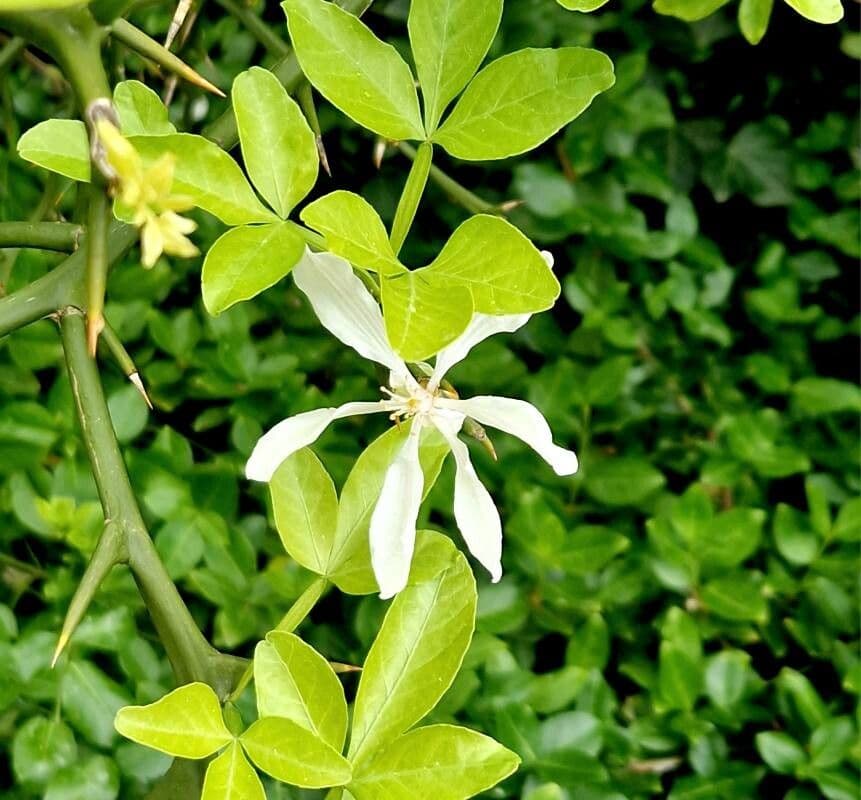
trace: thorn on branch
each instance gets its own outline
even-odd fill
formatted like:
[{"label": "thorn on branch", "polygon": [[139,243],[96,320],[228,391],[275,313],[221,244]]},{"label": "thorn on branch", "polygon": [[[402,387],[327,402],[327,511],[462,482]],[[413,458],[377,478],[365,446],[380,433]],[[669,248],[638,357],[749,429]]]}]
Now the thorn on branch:
[{"label": "thorn on branch", "polygon": [[169,27],[165,40],[164,46],[169,49],[183,25],[191,10],[193,5],[193,0],[179,0],[178,4],[171,21]]},{"label": "thorn on branch", "polygon": [[525,204],[525,200],[519,199],[511,199],[513,200],[506,201],[498,206],[499,212],[505,215]]},{"label": "thorn on branch", "polygon": [[373,154],[373,162],[376,169],[380,169],[389,144],[384,138],[378,138],[375,143]]},{"label": "thorn on branch", "polygon": [[330,661],[329,663],[332,669],[336,674],[362,672],[362,667],[343,663]]},{"label": "thorn on branch", "polygon": [[127,550],[123,531],[119,525],[111,521],[107,521],[89,563],[69,605],[51,663],[53,669],[82,619],[98,589],[115,565],[127,561]]},{"label": "thorn on branch", "polygon": [[142,396],[150,410],[154,408],[144,384],[137,366],[113,328],[106,320],[102,333],[102,340],[123,373],[135,387]]},{"label": "thorn on branch", "polygon": [[222,91],[163,45],[140,30],[124,19],[120,18],[113,22],[110,29],[112,36],[145,58],[149,59],[168,71],[222,98],[227,97]]},{"label": "thorn on branch", "polygon": [[322,136],[317,134],[315,141],[321,165],[330,179],[332,177],[332,173],[325,148]]}]

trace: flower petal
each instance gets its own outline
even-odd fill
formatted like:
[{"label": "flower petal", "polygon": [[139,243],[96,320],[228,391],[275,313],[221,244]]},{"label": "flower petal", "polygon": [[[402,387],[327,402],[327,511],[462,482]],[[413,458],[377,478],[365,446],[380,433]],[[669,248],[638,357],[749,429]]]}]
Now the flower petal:
[{"label": "flower petal", "polygon": [[363,357],[377,362],[398,373],[407,372],[403,361],[394,353],[387,339],[382,315],[379,306],[354,272],[348,261],[328,253],[311,253],[308,249],[293,270],[294,280],[301,291],[307,295],[321,323],[342,342],[355,349]]},{"label": "flower petal", "polygon": [[492,396],[479,396],[463,400],[437,400],[438,405],[452,409],[473,418],[482,424],[504,431],[519,438],[546,460],[558,475],[570,475],[578,470],[578,461],[574,452],[555,445],[552,440],[552,433],[546,419],[536,407],[525,401],[511,398]]},{"label": "flower petal", "polygon": [[458,415],[454,425],[441,414],[435,414],[431,419],[449,443],[456,462],[456,470],[454,496],[454,514],[459,529],[471,553],[489,572],[494,583],[501,579],[502,528],[499,514],[491,495],[479,479],[471,462],[467,445],[456,436],[463,422],[462,416]]},{"label": "flower petal", "polygon": [[476,313],[463,334],[437,354],[434,370],[428,385],[430,390],[435,389],[452,366],[465,358],[472,348],[487,338],[495,334],[504,332],[509,333],[516,331],[528,321],[532,314],[523,314],[494,316]]},{"label": "flower petal", "polygon": [[141,263],[145,268],[149,268],[153,267],[164,250],[164,238],[156,216],[149,216],[141,227]]},{"label": "flower petal", "polygon": [[387,411],[382,402],[351,402],[336,408],[324,408],[298,414],[288,418],[277,424],[260,438],[254,448],[246,465],[246,477],[251,480],[268,482],[281,463],[296,451],[313,443],[333,420],[343,417]]},{"label": "flower petal", "polygon": [[369,535],[372,566],[380,589],[380,598],[385,599],[391,598],[406,586],[415,543],[416,523],[422,498],[424,480],[419,457],[419,445],[421,430],[421,421],[417,417],[413,423],[408,438],[387,470],[381,492],[371,517]]}]

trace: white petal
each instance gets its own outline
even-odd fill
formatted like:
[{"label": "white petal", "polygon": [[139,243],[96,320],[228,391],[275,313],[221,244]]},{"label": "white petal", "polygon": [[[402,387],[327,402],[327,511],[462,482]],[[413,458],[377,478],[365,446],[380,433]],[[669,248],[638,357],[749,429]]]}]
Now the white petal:
[{"label": "white petal", "polygon": [[380,495],[371,517],[369,535],[372,566],[380,589],[380,598],[385,599],[391,598],[406,586],[413,554],[416,534],[416,523],[422,498],[424,478],[419,459],[419,445],[421,430],[421,420],[415,419],[408,438],[387,470]]},{"label": "white petal", "polygon": [[462,417],[454,426],[440,414],[432,416],[433,422],[449,443],[456,462],[454,501],[454,512],[458,527],[471,553],[490,572],[493,583],[501,578],[502,530],[500,516],[491,495],[479,479],[471,462],[467,446],[456,435],[462,424]]},{"label": "white petal", "polygon": [[384,404],[380,402],[353,402],[334,408],[317,409],[290,417],[277,424],[258,440],[246,465],[246,477],[251,480],[267,482],[285,459],[295,452],[313,443],[333,420],[344,417],[386,411]]},{"label": "white petal", "polygon": [[504,332],[509,333],[516,331],[530,319],[531,314],[523,314],[495,316],[476,313],[467,327],[463,334],[437,354],[435,365],[429,384],[431,390],[437,387],[444,376],[452,366],[465,358],[472,348],[487,338],[495,334]]},{"label": "white petal", "polygon": [[399,373],[407,371],[404,362],[393,352],[386,335],[382,314],[377,303],[354,272],[348,261],[328,253],[311,253],[308,249],[292,271],[296,285],[308,297],[315,312],[323,325],[342,342],[355,349],[361,355]]},{"label": "white petal", "polygon": [[570,475],[578,470],[578,461],[574,452],[555,445],[552,440],[552,433],[546,420],[536,407],[525,401],[511,398],[491,396],[480,396],[463,400],[437,400],[438,404],[446,408],[450,408],[473,418],[482,424],[504,431],[521,439],[547,461],[558,475]]}]

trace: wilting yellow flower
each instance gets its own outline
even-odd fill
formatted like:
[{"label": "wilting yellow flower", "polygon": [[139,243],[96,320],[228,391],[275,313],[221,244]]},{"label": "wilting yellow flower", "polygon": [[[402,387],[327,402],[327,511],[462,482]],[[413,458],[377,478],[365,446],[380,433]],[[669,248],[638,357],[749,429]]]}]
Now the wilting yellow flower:
[{"label": "wilting yellow flower", "polygon": [[171,193],[175,167],[175,156],[167,152],[147,168],[133,145],[109,121],[101,120],[97,124],[99,138],[104,148],[108,163],[117,175],[119,203],[130,210],[133,223],[141,229],[142,264],[148,268],[152,267],[163,252],[183,257],[198,255],[198,248],[185,236],[196,229],[196,223],[175,213],[193,208],[194,202],[190,197]]}]

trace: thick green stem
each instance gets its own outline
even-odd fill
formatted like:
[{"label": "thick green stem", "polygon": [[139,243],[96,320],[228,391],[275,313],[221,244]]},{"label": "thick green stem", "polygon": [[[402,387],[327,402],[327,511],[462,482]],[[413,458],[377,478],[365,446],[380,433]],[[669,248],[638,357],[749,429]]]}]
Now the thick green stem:
[{"label": "thick green stem", "polygon": [[[496,206],[482,199],[452,178],[437,166],[431,165],[429,171],[429,177],[454,201],[470,212],[476,214],[483,213],[496,214],[501,210]],[[419,153],[413,146],[401,141],[397,146],[400,151],[414,162],[418,157]]]},{"label": "thick green stem", "polygon": [[0,222],[0,248],[24,248],[48,250],[71,253],[77,249],[84,231],[83,227],[77,224],[60,222],[22,222]]},{"label": "thick green stem", "polygon": [[49,53],[57,63],[64,76],[72,85],[80,108],[84,109],[95,99],[111,96],[101,58],[101,43],[104,32],[84,6],[54,11],[37,11],[0,13],[0,25],[10,30]]},{"label": "thick green stem", "polygon": [[60,324],[72,392],[83,436],[106,519],[105,533],[124,537],[122,552],[131,568],[140,591],[179,682],[202,681],[212,686],[220,697],[227,697],[245,665],[243,660],[221,654],[212,647],[201,633],[162,564],[148,533],[132,489],[111,421],[95,362],[89,356],[83,315],[77,308],[67,308],[60,314]]},{"label": "thick green stem", "polygon": [[433,149],[430,142],[423,142],[419,147],[409,173],[397,207],[391,230],[390,239],[395,255],[399,253],[411,227],[427,182],[429,172],[432,166]]},{"label": "thick green stem", "polygon": [[[86,270],[86,248],[80,248],[53,270],[29,285],[8,296],[0,298],[0,337],[16,329],[49,316],[68,306],[85,307],[84,279]],[[110,226],[108,238],[108,259],[112,264],[121,257],[138,238],[137,228],[116,221]]]}]

